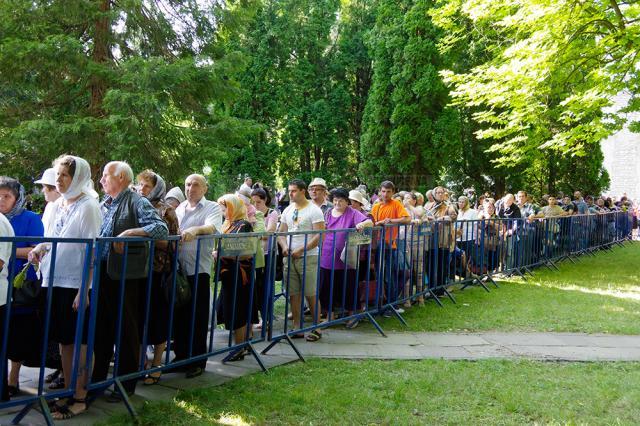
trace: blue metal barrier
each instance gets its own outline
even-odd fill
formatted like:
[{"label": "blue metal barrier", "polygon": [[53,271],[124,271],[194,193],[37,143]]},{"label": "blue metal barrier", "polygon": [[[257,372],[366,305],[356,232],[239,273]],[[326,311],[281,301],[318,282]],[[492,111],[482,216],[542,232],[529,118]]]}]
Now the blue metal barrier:
[{"label": "blue metal barrier", "polygon": [[[354,229],[255,234],[251,233],[202,236],[197,239],[195,273],[188,277],[192,297],[185,307],[176,307],[180,259],[178,237],[169,237],[166,245],[172,265],[161,290],[167,298],[166,346],[163,365],[145,368],[146,350],[150,332],[152,292],[159,290],[153,276],[155,255],[159,242],[145,238],[58,239],[25,237],[0,238],[0,242],[51,242],[52,269],[45,294],[43,332],[36,394],[0,402],[0,410],[22,407],[13,422],[18,423],[31,408],[39,407],[49,424],[53,422],[47,405],[48,401],[73,395],[80,373],[83,332],[87,329],[87,372],[93,371],[96,339],[101,339],[100,309],[110,309],[115,321],[113,343],[114,367],[106,377],[89,381],[87,388],[94,397],[111,386],[118,390],[131,415],[137,414],[126,395],[131,383],[150,373],[175,371],[219,354],[225,354],[224,362],[235,361],[251,354],[265,372],[267,370],[254,344],[265,341],[270,344],[260,353],[265,354],[278,342],[287,342],[302,361],[303,356],[294,343],[295,338],[341,323],[368,320],[385,337],[375,315],[390,314],[405,324],[400,309],[403,305],[431,300],[443,307],[442,295],[456,303],[450,288],[477,285],[489,291],[486,283],[493,283],[496,274],[525,276],[538,267],[557,267],[556,262],[607,249],[631,239],[632,217],[626,211],[595,215],[580,215],[542,219],[485,219],[460,222],[430,221],[371,228],[359,232]],[[67,389],[45,391],[46,353],[50,332],[55,266],[59,244],[85,244],[85,257],[81,293],[89,292],[89,306],[82,300],[75,331],[72,377]],[[299,258],[284,257],[284,276],[281,284],[276,280],[278,241],[287,241],[289,248],[295,236],[305,245],[314,238],[319,238],[317,255],[304,250]],[[125,362],[132,325],[127,322],[129,297],[135,293],[132,299],[139,300],[139,326],[136,330],[140,355],[135,358],[135,369]],[[14,274],[12,270],[9,279],[0,350],[0,361],[6,365],[11,317]],[[113,243],[123,243],[119,276],[106,281],[102,254],[106,249],[115,250]],[[147,274],[142,278],[127,278],[129,253],[142,247],[146,250]],[[265,264],[263,272],[256,269],[257,245],[266,237]],[[230,329],[224,340],[216,339],[220,309],[229,316],[223,317]],[[177,312],[188,320],[188,336],[177,336],[176,321]],[[216,255],[211,271],[199,271],[199,258]],[[187,341],[184,358],[171,359],[176,343]],[[258,333],[252,333],[258,310],[262,313],[262,330]],[[201,339],[194,330],[204,326],[207,331],[203,349]],[[263,296],[258,297],[256,277],[262,273]],[[304,316],[305,298],[313,313],[311,317]],[[206,322],[199,307],[204,300],[207,308]],[[321,262],[322,253],[331,253],[330,263]],[[277,296],[276,285],[282,285],[284,298]],[[338,235],[344,236],[344,248],[337,245]],[[0,383],[5,379],[7,369],[1,368]],[[97,259],[91,276],[91,258]],[[139,286],[130,294],[132,283]],[[244,330],[244,335],[235,334],[236,330]],[[333,242],[324,243],[330,234]]]}]

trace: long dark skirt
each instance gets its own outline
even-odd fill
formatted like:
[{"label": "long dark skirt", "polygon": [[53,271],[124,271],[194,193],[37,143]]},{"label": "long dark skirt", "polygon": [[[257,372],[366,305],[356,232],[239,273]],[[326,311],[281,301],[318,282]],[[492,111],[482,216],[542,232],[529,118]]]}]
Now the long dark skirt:
[{"label": "long dark skirt", "polygon": [[352,269],[342,270],[344,269],[335,269],[333,272],[333,287],[331,284],[331,277],[332,273],[331,269],[320,268],[320,273],[321,284],[320,293],[320,299],[323,310],[330,306],[334,309],[343,309],[347,311],[357,310],[357,303],[356,305],[357,295],[356,270]]},{"label": "long dark skirt", "polygon": [[[241,260],[236,270],[236,262],[234,259],[222,258],[220,278],[222,284],[220,294],[218,298],[217,315],[217,323],[225,325],[225,330],[235,330],[247,325],[258,323],[258,306],[259,304],[255,289],[255,281],[252,289],[251,280],[251,274],[252,270],[251,265],[247,262]],[[244,274],[240,271],[244,270]],[[245,278],[243,281],[243,274]]]},{"label": "long dark skirt", "polygon": [[[153,272],[150,293],[150,301],[149,316],[147,330],[147,338],[146,343],[149,345],[155,345],[166,342],[168,330],[169,312],[169,303],[168,303],[162,287],[162,278],[163,274],[160,272]],[[140,321],[140,337],[142,340],[143,334],[146,311],[147,289],[147,284],[145,280],[144,290],[142,298],[142,305]]]}]

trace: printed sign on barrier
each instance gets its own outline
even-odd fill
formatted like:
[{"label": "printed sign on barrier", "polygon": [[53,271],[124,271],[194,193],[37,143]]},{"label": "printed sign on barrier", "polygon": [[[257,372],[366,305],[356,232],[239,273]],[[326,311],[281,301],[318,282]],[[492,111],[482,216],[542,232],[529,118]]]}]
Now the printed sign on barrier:
[{"label": "printed sign on barrier", "polygon": [[247,256],[255,256],[258,248],[258,237],[240,237],[238,238],[223,238],[221,241],[221,251],[220,255],[224,257]]},{"label": "printed sign on barrier", "polygon": [[372,242],[372,234],[371,230],[364,230],[360,232],[353,232],[348,234],[348,238],[349,246],[353,246],[368,245]]}]

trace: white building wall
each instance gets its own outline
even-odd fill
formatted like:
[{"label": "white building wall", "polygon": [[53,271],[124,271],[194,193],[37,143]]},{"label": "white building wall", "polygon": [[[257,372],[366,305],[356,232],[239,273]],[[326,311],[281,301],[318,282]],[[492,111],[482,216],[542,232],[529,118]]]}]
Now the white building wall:
[{"label": "white building wall", "polygon": [[[626,126],[622,130],[614,134],[602,142],[601,145],[604,155],[604,165],[610,176],[610,187],[606,194],[610,196],[614,196],[619,199],[625,192],[631,200],[640,200],[640,133],[632,133]],[[614,98],[614,110],[618,110],[627,105],[629,94],[622,93]],[[627,121],[633,121],[640,120],[640,113],[627,114]]]}]

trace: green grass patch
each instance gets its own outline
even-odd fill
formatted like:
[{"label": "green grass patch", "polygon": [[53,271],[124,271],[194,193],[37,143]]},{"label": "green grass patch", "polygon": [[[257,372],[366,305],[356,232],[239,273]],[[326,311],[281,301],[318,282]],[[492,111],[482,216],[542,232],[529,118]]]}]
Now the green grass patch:
[{"label": "green grass patch", "polygon": [[[635,424],[640,416],[640,363],[549,363],[530,361],[485,360],[476,362],[431,360],[415,361],[376,361],[314,360],[304,363],[297,363],[272,369],[270,374],[255,374],[238,379],[218,387],[184,391],[172,402],[148,402],[140,409],[140,423],[144,425],[265,424],[276,425],[311,424],[325,425],[352,424],[502,424]],[[129,424],[131,420],[126,414],[109,419],[108,424]]]},{"label": "green grass patch", "polygon": [[443,298],[444,308],[437,307],[434,302],[429,302],[423,307],[413,307],[403,315],[409,324],[408,328],[402,327],[396,319],[381,320],[382,327],[388,332],[405,331],[540,331],[627,334],[640,334],[640,243],[632,243],[623,248],[617,247],[611,252],[600,252],[595,257],[583,256],[577,260],[577,264],[565,261],[558,265],[561,271],[539,268],[534,271],[534,277],[528,277],[526,282],[519,278],[499,281],[500,288],[496,289],[490,285],[490,294],[478,287],[453,292],[458,303],[454,304],[447,299]]}]

